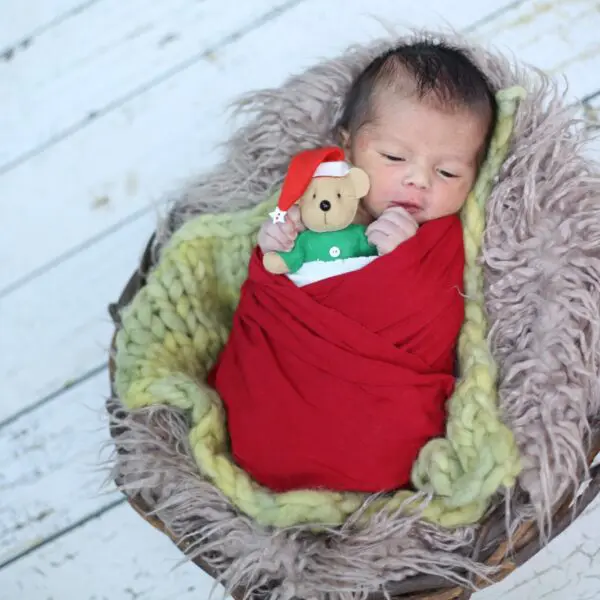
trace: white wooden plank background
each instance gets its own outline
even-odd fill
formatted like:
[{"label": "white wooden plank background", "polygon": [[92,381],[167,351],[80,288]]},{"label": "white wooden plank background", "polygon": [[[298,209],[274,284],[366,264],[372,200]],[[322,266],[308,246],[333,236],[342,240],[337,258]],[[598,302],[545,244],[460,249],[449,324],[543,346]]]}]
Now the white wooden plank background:
[{"label": "white wooden plank background", "polygon": [[[208,600],[214,581],[192,564],[186,563],[180,566],[181,554],[168,538],[155,530],[138,516],[128,505],[122,505],[109,513],[102,515],[63,537],[53,541],[5,569],[0,570],[0,600]],[[219,585],[214,592],[214,600],[221,600],[224,592]]]},{"label": "white wooden plank background", "polygon": [[[194,113],[194,123],[210,117],[203,105],[213,93],[212,75],[218,68],[205,53],[241,35],[268,14],[287,4],[273,0],[256,0],[232,11],[232,2],[184,0],[173,6],[179,19],[174,23],[164,17],[169,14],[169,1],[127,3],[105,0],[81,14],[81,19],[65,21],[62,27],[54,28],[45,48],[40,42],[1,66],[14,92],[7,96],[7,111],[0,112],[0,130],[6,131],[6,152],[0,144],[0,171],[8,169],[0,181],[0,194],[13,206],[5,223],[6,230],[0,241],[0,294],[13,281],[54,260],[59,255],[114,224],[166,190],[164,186],[156,187],[156,181],[140,179],[137,166],[170,173],[176,183],[181,173],[189,174],[189,161],[194,159],[195,139],[203,134],[196,129],[196,138],[181,139],[180,153],[187,158],[185,172],[180,168],[173,172],[169,164],[153,165],[147,146],[159,145],[162,150],[161,160],[168,159],[174,137],[191,124],[180,119],[180,103],[188,109],[181,116]],[[186,78],[187,86],[171,89],[186,71],[187,63],[195,64],[194,79]],[[9,169],[9,148],[16,148],[13,158],[26,152],[32,158]],[[149,29],[142,6],[157,6],[151,13],[158,20]],[[20,233],[26,225],[37,244],[30,244]],[[226,97],[220,94],[212,102],[211,107],[221,106]],[[53,138],[70,140],[68,144],[47,144]],[[94,32],[116,31],[108,40]],[[109,119],[88,118],[88,114],[104,115],[108,111]],[[154,94],[139,95],[146,86],[155,89]],[[181,36],[169,43],[163,43],[167,36]],[[29,210],[36,210],[36,220],[28,218]],[[172,136],[162,137],[162,131],[172,129]],[[115,214],[114,207],[123,204],[123,212]],[[60,225],[61,236],[54,234]],[[105,210],[93,210],[100,204]]]},{"label": "white wooden plank background", "polygon": [[[169,11],[166,1],[144,4],[144,10],[133,11],[140,2],[118,3],[113,0],[30,0],[26,12],[20,3],[0,2],[0,49],[18,45],[0,64],[0,83],[7,79],[13,87],[0,87],[0,116],[7,109],[0,147],[0,162],[31,153],[31,157],[0,175],[0,455],[4,466],[0,473],[0,562],[11,561],[0,573],[0,600],[97,598],[126,599],[208,598],[209,579],[190,564],[170,574],[169,569],[181,554],[126,506],[110,509],[116,496],[94,494],[102,479],[93,463],[105,432],[100,416],[107,387],[103,364],[111,330],[105,304],[114,299],[132,269],[155,220],[149,205],[219,158],[214,145],[227,135],[225,104],[244,90],[281,82],[287,75],[354,42],[367,40],[383,31],[368,15],[384,16],[391,24],[436,26],[446,21],[458,29],[477,23],[473,36],[549,71],[564,70],[570,81],[570,98],[575,100],[600,90],[599,60],[594,33],[600,24],[597,1],[537,2],[496,0],[486,5],[462,0],[449,7],[441,0],[410,4],[381,0],[374,3],[306,0],[252,2],[252,11],[224,11],[229,2],[177,0]],[[475,596],[479,600],[538,598],[600,598],[598,503],[529,564],[498,585]],[[15,107],[15,96],[28,105],[37,93],[46,113],[23,122],[23,108]],[[88,111],[98,111],[98,118],[85,120]],[[292,25],[299,25],[302,37],[292,33]],[[339,37],[330,39],[332,21]],[[600,144],[591,148],[600,158]],[[199,54],[216,47],[199,61]],[[597,98],[588,104],[598,109]]]},{"label": "white wooden plank background", "polygon": [[77,17],[100,0],[27,0],[27,7],[25,11],[21,2],[3,1],[0,11],[0,54],[7,58],[14,56],[14,54],[27,49],[39,36],[47,33],[67,20]]},{"label": "white wooden plank background", "polygon": [[[17,53],[3,65],[2,76],[20,93],[10,95],[0,117],[0,129],[4,132],[0,141],[0,173],[46,147],[127,99],[142,94],[148,88],[188,67],[193,62],[210,59],[212,53],[248,29],[256,27],[266,16],[302,0],[255,0],[243,3],[236,0],[162,0],[151,2],[144,0],[104,0],[86,9],[78,18],[68,19],[54,27],[23,52]],[[203,80],[198,80],[197,85],[202,88]]]},{"label": "white wooden plank background", "polygon": [[106,363],[108,349],[113,329],[107,309],[108,304],[116,300],[123,286],[135,268],[143,247],[155,224],[154,213],[148,213],[139,219],[133,220],[53,269],[46,271],[29,284],[0,299],[1,322],[11,323],[0,335],[0,389],[3,400],[0,404],[0,423],[57,395],[61,389],[69,388],[79,379],[96,371]]},{"label": "white wooden plank background", "polygon": [[[12,207],[5,220],[6,233],[0,239],[0,292],[76,247],[82,241],[97,235],[146,206],[180,183],[181,179],[201,171],[211,165],[217,157],[215,145],[221,142],[227,129],[226,105],[235,97],[251,88],[279,84],[290,74],[357,41],[364,41],[384,33],[384,28],[366,13],[384,17],[394,24],[432,25],[443,21],[445,0],[406,4],[390,0],[379,0],[367,8],[364,2],[343,0],[306,0],[242,36],[238,42],[224,46],[207,60],[199,60],[166,79],[163,69],[155,73],[156,84],[143,94],[113,105],[106,117],[89,121],[67,138],[69,142],[50,147],[6,173],[0,181],[0,194],[9,199]],[[506,0],[495,0],[484,6],[460,2],[455,5],[452,17],[454,26],[462,29],[494,9],[506,5]],[[123,68],[129,72],[150,61],[157,51],[154,44],[142,47],[145,52],[140,58],[123,45],[120,53],[104,60],[106,68]],[[59,109],[44,109],[38,130],[53,127],[53,118],[46,118],[44,114],[54,115]],[[38,242],[34,245],[26,241],[20,233],[25,225]],[[25,85],[18,95],[33,98],[31,86]],[[33,223],[26,214],[32,206],[38,211]],[[336,36],[331,36],[331,15],[337,20]],[[84,85],[87,78],[82,66],[79,77]],[[87,104],[84,111],[98,109],[98,105]],[[57,96],[55,102],[61,103],[64,92]],[[60,224],[61,236],[54,234]],[[32,82],[42,76],[31,75]],[[72,77],[71,87],[79,81]],[[179,28],[169,27],[177,35]],[[111,81],[117,76],[107,75]]]},{"label": "white wooden plank background", "polygon": [[55,402],[47,404],[0,429],[0,456],[5,457],[0,477],[0,566],[91,514],[115,502],[122,495],[115,493],[113,485],[102,487],[108,473],[100,468],[101,460],[109,455],[100,451],[107,439],[107,420],[103,410],[103,399],[106,395],[108,374],[104,371],[68,392]]},{"label": "white wooden plank background", "polygon": [[536,66],[553,77],[560,78],[568,76],[570,98],[581,99],[600,88],[600,74],[598,70],[598,57],[600,53],[600,39],[598,35],[599,11],[600,4],[594,0],[551,0],[547,1],[521,3],[506,11],[499,17],[479,28],[476,33],[476,38],[491,43],[498,51],[503,52]]}]

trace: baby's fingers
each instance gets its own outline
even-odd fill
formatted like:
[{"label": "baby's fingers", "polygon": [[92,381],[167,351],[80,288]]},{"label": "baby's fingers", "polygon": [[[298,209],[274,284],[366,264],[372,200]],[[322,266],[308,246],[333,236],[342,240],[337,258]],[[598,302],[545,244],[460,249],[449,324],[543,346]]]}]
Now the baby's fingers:
[{"label": "baby's fingers", "polygon": [[393,209],[385,212],[380,218],[379,220],[388,224],[391,224],[392,227],[399,228],[407,234],[410,235],[414,235],[418,229],[418,225],[414,218],[407,212],[402,209],[398,210]]},{"label": "baby's fingers", "polygon": [[286,218],[285,222],[276,226],[277,230],[283,233],[287,238],[294,239],[297,235],[298,231],[294,222],[286,214]]},{"label": "baby's fingers", "polygon": [[271,240],[278,246],[276,250],[283,251],[288,251],[292,249],[296,236],[292,234],[287,230],[282,227],[277,227],[269,231],[269,235]]},{"label": "baby's fingers", "polygon": [[394,245],[392,238],[381,230],[374,229],[366,235],[369,243],[376,247],[380,255],[381,254],[385,254],[389,252],[393,249]]},{"label": "baby's fingers", "polygon": [[263,252],[267,252],[288,251],[292,248],[294,239],[279,226],[271,223],[266,223],[259,232],[257,241],[259,246]]},{"label": "baby's fingers", "polygon": [[367,228],[365,233],[367,238],[370,243],[376,245],[375,240],[380,240],[384,238],[389,236],[388,227],[383,223],[378,220],[374,222]]},{"label": "baby's fingers", "polygon": [[286,215],[286,223],[290,222],[293,226],[296,232],[300,232],[306,229],[306,228],[301,218],[301,212],[299,206],[295,204],[291,206]]},{"label": "baby's fingers", "polygon": [[375,233],[383,235],[393,235],[398,232],[398,226],[394,223],[389,220],[383,218],[383,216],[370,224],[366,231],[367,237]]}]

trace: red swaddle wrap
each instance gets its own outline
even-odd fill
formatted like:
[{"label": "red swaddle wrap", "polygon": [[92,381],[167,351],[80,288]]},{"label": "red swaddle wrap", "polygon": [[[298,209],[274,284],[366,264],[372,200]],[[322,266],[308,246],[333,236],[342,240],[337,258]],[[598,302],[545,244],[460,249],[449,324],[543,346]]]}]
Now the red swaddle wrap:
[{"label": "red swaddle wrap", "polygon": [[269,274],[263,267],[260,249],[253,254],[227,344],[208,379],[224,400],[234,460],[257,481],[275,491],[309,488],[367,492],[387,491],[408,485],[412,466],[422,446],[431,438],[445,434],[445,402],[454,388],[455,345],[464,318],[463,285],[464,254],[461,221],[456,215],[424,223],[413,238],[359,270],[297,287],[287,276]]}]

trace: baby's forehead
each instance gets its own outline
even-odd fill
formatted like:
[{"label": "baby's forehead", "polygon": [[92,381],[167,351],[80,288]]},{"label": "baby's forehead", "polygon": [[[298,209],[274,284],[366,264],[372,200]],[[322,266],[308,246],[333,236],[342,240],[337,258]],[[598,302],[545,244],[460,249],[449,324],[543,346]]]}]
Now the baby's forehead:
[{"label": "baby's forehead", "polygon": [[365,125],[380,134],[393,133],[395,129],[405,129],[414,130],[418,133],[424,128],[429,128],[433,124],[442,125],[459,130],[463,132],[468,131],[480,135],[485,135],[490,125],[490,116],[487,112],[439,97],[432,93],[425,96],[420,96],[416,93],[396,92],[388,90],[375,95]]},{"label": "baby's forehead", "polygon": [[372,146],[384,148],[391,152],[410,152],[430,154],[440,158],[462,162],[472,162],[481,152],[486,140],[488,128],[488,121],[475,111],[467,109],[460,111],[441,110],[426,104],[418,104],[411,107],[394,105],[381,107],[365,125],[362,131],[363,135],[359,133],[355,139],[356,148],[364,150]]},{"label": "baby's forehead", "polygon": [[383,118],[388,117],[395,112],[419,108],[421,114],[432,113],[443,113],[451,116],[458,114],[475,118],[480,116],[481,111],[437,90],[431,90],[424,92],[420,92],[415,81],[409,74],[392,83],[386,84],[382,82],[374,86],[368,102],[368,109],[374,118]]}]

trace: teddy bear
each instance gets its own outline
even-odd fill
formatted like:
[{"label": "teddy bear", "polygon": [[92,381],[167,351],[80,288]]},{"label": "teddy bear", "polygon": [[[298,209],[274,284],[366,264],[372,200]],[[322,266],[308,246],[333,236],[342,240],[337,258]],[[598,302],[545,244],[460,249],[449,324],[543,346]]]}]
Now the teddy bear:
[{"label": "teddy bear", "polygon": [[304,151],[292,159],[282,188],[277,207],[271,215],[273,222],[284,222],[287,210],[294,204],[298,204],[302,221],[306,229],[298,234],[293,249],[287,252],[266,252],[263,258],[263,264],[266,270],[273,274],[296,273],[303,265],[317,261],[325,262],[377,255],[377,248],[367,241],[365,225],[353,223],[361,200],[369,191],[370,183],[367,173],[362,169],[349,165],[344,159],[343,151],[337,146]]}]

